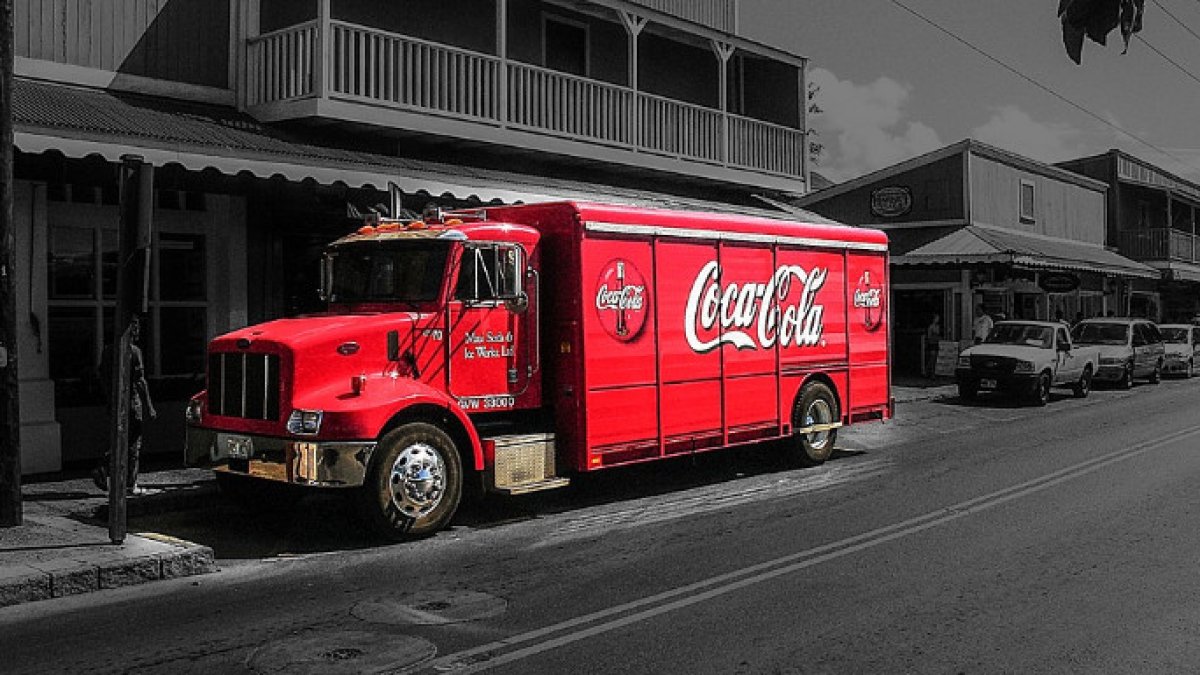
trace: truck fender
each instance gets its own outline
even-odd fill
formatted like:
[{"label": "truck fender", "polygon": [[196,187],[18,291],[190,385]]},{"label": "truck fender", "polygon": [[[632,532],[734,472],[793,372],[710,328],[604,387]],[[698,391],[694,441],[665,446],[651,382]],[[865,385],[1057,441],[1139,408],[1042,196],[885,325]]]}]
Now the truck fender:
[{"label": "truck fender", "polygon": [[[412,392],[397,400],[396,411],[376,434],[380,438],[390,430],[410,421],[433,421],[443,428],[459,446],[460,451],[464,456],[464,460],[470,459],[469,466],[477,472],[485,468],[482,444],[473,423],[454,399],[437,390],[414,381]],[[444,416],[447,423],[430,419],[439,415]]]}]

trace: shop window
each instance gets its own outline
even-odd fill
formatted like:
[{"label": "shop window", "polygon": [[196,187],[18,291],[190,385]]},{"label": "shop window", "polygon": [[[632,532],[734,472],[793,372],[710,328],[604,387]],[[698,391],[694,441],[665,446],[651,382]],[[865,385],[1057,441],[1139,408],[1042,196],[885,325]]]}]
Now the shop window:
[{"label": "shop window", "polygon": [[589,30],[586,24],[558,17],[546,15],[543,21],[543,63],[546,68],[583,77],[589,75]]},{"label": "shop window", "polygon": [[[102,404],[97,368],[105,346],[112,340],[118,260],[117,230],[101,227],[97,220],[90,226],[50,226],[48,261],[49,299],[47,332],[51,377],[55,380],[57,403],[61,406]],[[153,276],[150,280],[149,312],[144,317],[141,345],[152,380],[179,377],[197,377],[203,373],[205,344],[207,339],[207,268],[206,237],[202,234],[159,232],[151,254]]]},{"label": "shop window", "polygon": [[1036,218],[1036,196],[1035,183],[1031,181],[1022,179],[1020,182],[1020,221],[1030,223],[1035,222]]}]

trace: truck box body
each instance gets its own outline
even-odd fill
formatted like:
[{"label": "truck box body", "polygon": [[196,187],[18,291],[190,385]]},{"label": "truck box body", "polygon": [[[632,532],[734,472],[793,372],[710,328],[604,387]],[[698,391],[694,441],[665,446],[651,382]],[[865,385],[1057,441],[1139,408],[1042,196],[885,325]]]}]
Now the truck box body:
[{"label": "truck box body", "polygon": [[890,416],[887,238],[881,231],[744,216],[574,203],[551,203],[462,211],[423,221],[366,226],[330,245],[323,261],[322,284],[329,309],[321,314],[267,322],[217,337],[209,345],[207,388],[188,404],[187,461],[217,467],[219,479],[231,474],[317,487],[358,488],[396,533],[427,532],[445,525],[455,508],[464,476],[481,478],[482,487],[510,494],[565,485],[566,475],[792,435],[812,463],[825,461],[840,425]]},{"label": "truck box body", "polygon": [[554,363],[547,389],[555,413],[560,456],[571,470],[580,471],[790,434],[795,397],[805,379],[817,374],[830,380],[846,419],[886,415],[890,396],[886,299],[888,268],[885,236],[877,231],[825,225],[808,225],[734,215],[663,211],[587,204],[551,204],[489,210],[489,218],[526,224],[541,230],[546,338],[543,351]]}]

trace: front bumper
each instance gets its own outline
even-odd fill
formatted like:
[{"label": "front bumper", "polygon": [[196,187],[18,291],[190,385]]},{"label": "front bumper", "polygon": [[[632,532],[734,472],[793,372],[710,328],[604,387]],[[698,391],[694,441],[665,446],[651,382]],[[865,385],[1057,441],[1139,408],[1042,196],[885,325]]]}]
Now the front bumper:
[{"label": "front bumper", "polygon": [[998,374],[962,369],[956,369],[956,380],[961,385],[974,386],[978,390],[988,391],[994,389],[985,389],[982,385],[989,380],[996,382],[994,390],[1012,393],[1023,393],[1032,391],[1037,381],[1037,373],[1017,373]]},{"label": "front bumper", "polygon": [[1169,374],[1183,374],[1187,372],[1187,360],[1182,358],[1175,359],[1171,358],[1166,358],[1163,363],[1163,372]]},{"label": "front bumper", "polygon": [[349,488],[363,485],[371,456],[376,446],[376,442],[340,441],[304,441],[245,434],[231,433],[189,426],[186,437],[188,457],[204,456],[207,465],[231,472],[268,480],[316,487]]}]

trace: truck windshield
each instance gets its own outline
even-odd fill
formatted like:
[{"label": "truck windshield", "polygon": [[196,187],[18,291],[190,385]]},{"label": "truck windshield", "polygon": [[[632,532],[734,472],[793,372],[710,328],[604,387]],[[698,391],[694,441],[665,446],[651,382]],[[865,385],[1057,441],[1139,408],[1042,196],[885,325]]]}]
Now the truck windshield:
[{"label": "truck windshield", "polygon": [[443,282],[449,250],[449,242],[441,241],[362,241],[339,246],[326,253],[330,270],[329,303],[388,302],[420,303],[436,300]]},{"label": "truck windshield", "polygon": [[1053,332],[1050,327],[1028,324],[998,324],[984,341],[989,344],[996,344],[1028,346],[1048,349],[1052,346]]},{"label": "truck windshield", "polygon": [[1170,344],[1187,344],[1188,340],[1188,333],[1191,328],[1183,327],[1160,327],[1160,331],[1164,342]]},{"label": "truck windshield", "polygon": [[1128,343],[1129,325],[1119,323],[1082,323],[1075,326],[1072,332],[1073,339],[1076,343],[1100,345],[1124,345]]}]

